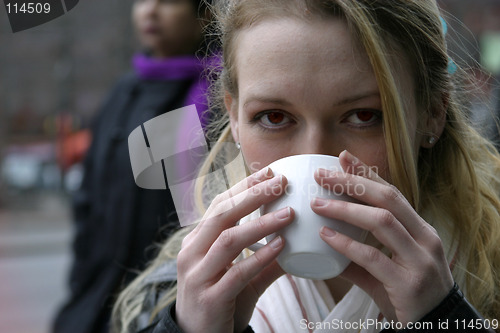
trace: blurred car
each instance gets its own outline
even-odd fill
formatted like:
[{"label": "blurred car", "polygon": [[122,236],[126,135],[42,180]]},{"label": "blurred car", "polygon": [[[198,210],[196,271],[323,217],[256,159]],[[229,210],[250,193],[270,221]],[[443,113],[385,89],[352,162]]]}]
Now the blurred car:
[{"label": "blurred car", "polygon": [[8,188],[16,190],[27,190],[39,188],[57,188],[61,186],[61,173],[55,158],[55,146],[51,143],[36,143],[27,145],[16,145],[8,147],[4,154],[1,167],[1,176],[3,184]]}]

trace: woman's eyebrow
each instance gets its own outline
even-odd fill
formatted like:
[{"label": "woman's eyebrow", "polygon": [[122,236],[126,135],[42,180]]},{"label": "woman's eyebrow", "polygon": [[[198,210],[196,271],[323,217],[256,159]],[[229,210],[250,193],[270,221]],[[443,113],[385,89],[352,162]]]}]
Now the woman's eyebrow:
[{"label": "woman's eyebrow", "polygon": [[[244,101],[243,107],[247,107],[250,104],[255,103],[272,104],[277,105],[288,106],[292,104],[285,99],[282,98],[255,94],[256,95],[251,95]],[[365,93],[361,93],[356,95],[349,96],[338,101],[333,104],[334,108],[335,107],[351,104],[361,100],[370,98],[375,97],[380,98],[380,94],[378,90],[377,91],[373,91]]]},{"label": "woman's eyebrow", "polygon": [[380,94],[378,90],[377,91],[373,91],[366,93],[362,93],[360,94],[347,97],[337,102],[335,102],[333,106],[336,107],[354,103],[361,100],[370,98],[375,97],[380,98]]},{"label": "woman's eyebrow", "polygon": [[262,95],[250,95],[246,100],[243,105],[243,107],[245,107],[252,103],[273,104],[277,105],[288,106],[292,104],[288,101],[282,98],[275,97]]}]

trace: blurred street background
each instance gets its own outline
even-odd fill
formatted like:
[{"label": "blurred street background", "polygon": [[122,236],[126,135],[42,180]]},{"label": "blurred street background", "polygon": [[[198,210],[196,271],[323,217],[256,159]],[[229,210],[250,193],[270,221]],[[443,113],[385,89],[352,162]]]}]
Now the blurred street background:
[{"label": "blurred street background", "polygon": [[[90,140],[87,128],[94,114],[112,85],[119,76],[130,69],[130,57],[137,49],[130,21],[130,10],[133,0],[84,0],[65,15],[43,25],[24,31],[12,33],[4,6],[0,6],[0,332],[19,333],[48,333],[54,313],[66,295],[66,277],[71,259],[70,247],[73,230],[70,204],[72,192],[77,188],[82,175],[80,164]],[[438,2],[446,12],[450,37],[460,41],[449,46],[453,59],[458,63],[469,67],[481,88],[471,98],[475,111],[471,118],[481,127],[487,113],[499,107],[498,80],[500,73],[500,0],[439,0]],[[480,71],[473,61],[464,57],[467,51],[486,71]]]},{"label": "blurred street background", "polygon": [[84,0],[65,15],[43,25],[13,34],[4,5],[0,4],[0,333],[49,333],[53,316],[66,295],[66,280],[71,257],[72,220],[70,206],[71,193],[78,185],[81,174],[79,165],[89,141],[87,129],[93,115],[117,78],[130,69],[129,60],[136,47],[130,20],[130,11],[133,0]]}]

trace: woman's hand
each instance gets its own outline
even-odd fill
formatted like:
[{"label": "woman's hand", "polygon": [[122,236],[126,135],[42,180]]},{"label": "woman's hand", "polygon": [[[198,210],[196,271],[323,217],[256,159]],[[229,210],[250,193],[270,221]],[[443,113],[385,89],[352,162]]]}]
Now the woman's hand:
[{"label": "woman's hand", "polygon": [[313,200],[311,205],[314,211],[323,216],[344,221],[369,231],[381,244],[392,253],[389,257],[378,248],[358,242],[344,235],[325,227],[320,231],[321,238],[333,248],[354,262],[340,275],[360,287],[372,297],[388,320],[398,321],[404,324],[417,321],[439,304],[453,287],[453,279],[443,249],[442,243],[435,229],[420,217],[400,192],[348,152],[343,152],[339,157],[346,174],[319,169],[315,176],[316,181],[325,187],[351,189],[347,194],[367,205],[334,200]]},{"label": "woman's hand", "polygon": [[236,332],[244,330],[248,324],[258,298],[270,284],[284,273],[275,260],[284,245],[283,239],[278,237],[249,257],[233,264],[233,260],[240,254],[243,249],[288,225],[293,219],[293,209],[287,208],[265,215],[256,220],[237,225],[238,221],[264,204],[274,200],[283,194],[287,181],[282,175],[274,177],[272,172],[268,167],[250,176],[215,198],[200,223],[184,240],[178,258],[178,286],[176,308],[176,322],[184,332]]}]

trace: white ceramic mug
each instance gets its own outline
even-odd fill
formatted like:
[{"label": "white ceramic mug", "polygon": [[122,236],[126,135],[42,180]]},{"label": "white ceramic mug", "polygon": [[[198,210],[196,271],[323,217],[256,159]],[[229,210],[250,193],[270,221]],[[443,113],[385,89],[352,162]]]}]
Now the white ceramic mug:
[{"label": "white ceramic mug", "polygon": [[[363,242],[367,235],[366,231],[342,221],[332,219],[321,216],[312,211],[311,204],[312,199],[317,197],[355,202],[357,201],[346,194],[357,189],[340,186],[328,189],[320,186],[314,179],[314,173],[319,167],[330,170],[343,171],[338,158],[333,156],[312,154],[305,154],[286,157],[274,162],[269,165],[275,175],[281,174],[287,177],[288,183],[285,194],[271,203],[264,205],[260,208],[261,215],[289,206],[294,209],[295,215],[294,221],[279,233],[285,240],[285,245],[277,260],[280,265],[286,272],[296,276],[313,279],[328,279],[336,276],[343,272],[350,262],[348,258],[334,250],[320,238],[319,233],[322,226],[327,226],[358,241]],[[278,235],[272,234],[265,239],[269,242]],[[250,249],[254,250],[262,246],[254,244]]]}]

